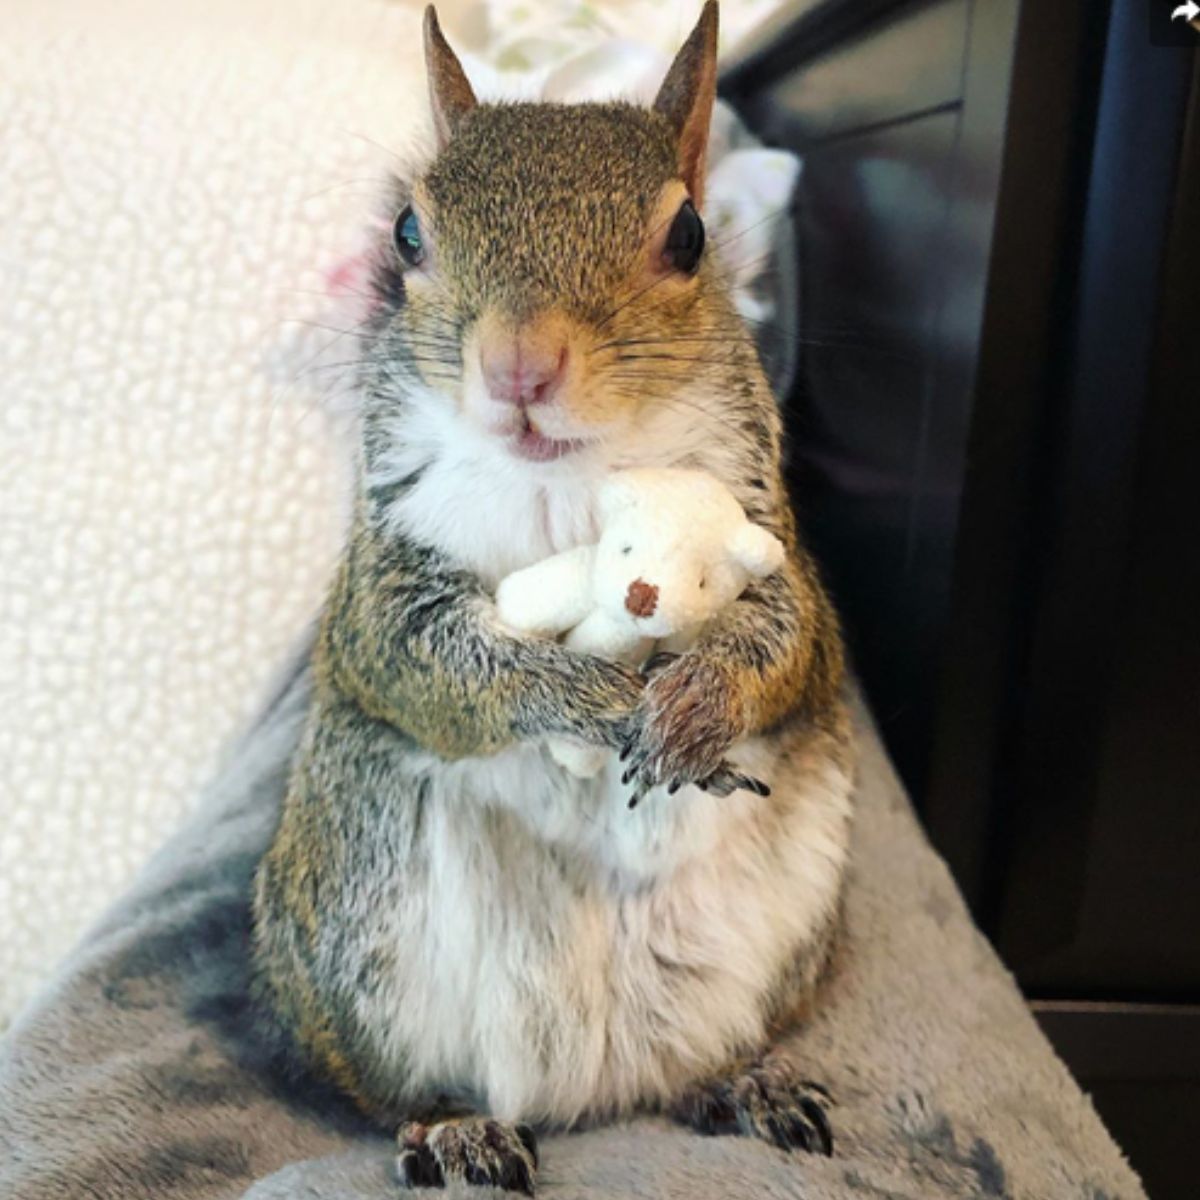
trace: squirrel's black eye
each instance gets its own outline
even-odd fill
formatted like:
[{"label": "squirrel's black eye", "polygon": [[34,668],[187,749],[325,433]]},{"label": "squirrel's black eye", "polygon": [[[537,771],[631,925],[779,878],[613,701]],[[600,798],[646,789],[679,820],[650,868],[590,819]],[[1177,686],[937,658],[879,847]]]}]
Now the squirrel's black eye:
[{"label": "squirrel's black eye", "polygon": [[688,199],[683,204],[676,215],[668,232],[663,253],[664,259],[670,267],[687,274],[693,274],[698,267],[705,243],[705,232],[703,223],[692,202]]},{"label": "squirrel's black eye", "polygon": [[410,266],[417,266],[423,261],[425,254],[420,227],[416,214],[411,206],[406,206],[397,217],[393,229],[393,238],[396,250],[403,261]]}]

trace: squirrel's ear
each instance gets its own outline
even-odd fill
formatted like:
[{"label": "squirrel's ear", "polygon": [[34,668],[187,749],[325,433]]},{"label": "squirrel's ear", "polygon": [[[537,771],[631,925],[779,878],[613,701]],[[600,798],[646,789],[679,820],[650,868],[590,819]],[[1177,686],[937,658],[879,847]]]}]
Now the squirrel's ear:
[{"label": "squirrel's ear", "polygon": [[476,106],[477,100],[459,60],[442,33],[434,6],[430,5],[425,9],[424,28],[424,48],[432,111],[439,150],[445,147],[463,117]]},{"label": "squirrel's ear", "polygon": [[654,102],[654,108],[668,118],[677,135],[680,174],[696,207],[702,207],[710,124],[716,89],[718,29],[718,0],[708,0],[696,26],[676,57]]},{"label": "squirrel's ear", "polygon": [[728,546],[730,556],[754,578],[766,578],[782,566],[785,558],[785,551],[782,543],[775,535],[755,524],[746,521],[735,531]]}]

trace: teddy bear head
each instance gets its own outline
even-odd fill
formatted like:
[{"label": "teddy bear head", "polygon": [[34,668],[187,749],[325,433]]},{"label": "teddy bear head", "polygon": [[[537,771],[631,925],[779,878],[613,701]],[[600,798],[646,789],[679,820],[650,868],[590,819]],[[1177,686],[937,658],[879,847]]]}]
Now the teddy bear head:
[{"label": "teddy bear head", "polygon": [[641,636],[658,639],[693,630],[738,597],[752,579],[768,577],[783,564],[784,548],[775,536],[749,521],[738,502],[723,484],[710,475],[690,470],[646,470],[624,470],[604,485],[599,502],[602,529],[595,561],[593,581],[595,602],[613,618],[633,626]]}]

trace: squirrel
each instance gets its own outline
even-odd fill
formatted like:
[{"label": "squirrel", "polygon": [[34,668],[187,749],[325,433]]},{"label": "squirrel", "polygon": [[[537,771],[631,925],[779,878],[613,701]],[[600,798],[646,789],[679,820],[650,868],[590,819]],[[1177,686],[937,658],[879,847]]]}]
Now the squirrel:
[{"label": "squirrel", "polygon": [[[357,377],[361,433],[353,523],[311,654],[312,698],[274,837],[255,875],[253,956],[256,994],[313,1071],[398,1135],[398,1182],[412,1187],[464,1182],[533,1191],[537,1128],[566,1128],[646,1109],[667,1113],[703,1132],[745,1132],[786,1147],[831,1153],[828,1095],[779,1052],[777,1041],[810,1002],[834,946],[847,852],[853,769],[838,620],[799,537],[782,477],[779,410],[703,226],[706,151],[716,83],[717,3],[709,0],[650,108],[627,103],[480,103],[429,7],[423,30],[436,151],[414,178],[394,182],[392,236],[376,246]],[[595,494],[608,472],[637,466],[697,468],[716,476],[787,549],[785,564],[722,611],[688,651],[635,668],[513,633],[497,620],[493,592],[504,575],[597,537]],[[545,751],[551,735],[613,750],[596,779],[575,779]],[[773,782],[771,791],[726,793],[727,767]]]}]

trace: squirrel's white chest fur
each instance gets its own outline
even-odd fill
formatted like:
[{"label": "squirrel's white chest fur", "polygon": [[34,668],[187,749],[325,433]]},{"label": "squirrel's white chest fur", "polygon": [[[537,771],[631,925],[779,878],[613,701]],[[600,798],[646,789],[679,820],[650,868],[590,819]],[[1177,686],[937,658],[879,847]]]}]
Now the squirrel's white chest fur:
[{"label": "squirrel's white chest fur", "polygon": [[[523,745],[494,756],[449,764],[408,754],[403,771],[418,770],[428,781],[421,828],[420,867],[396,880],[388,906],[363,917],[377,945],[395,947],[393,986],[359,998],[363,1029],[377,1031],[379,1059],[418,1096],[438,1089],[472,1092],[495,1116],[566,1122],[666,1099],[688,1080],[765,1041],[768,997],[791,962],[834,918],[846,853],[850,782],[831,757],[802,750],[781,761],[779,745],[766,739],[735,747],[729,758],[776,785],[769,801],[744,793],[720,800],[689,786],[671,798],[657,788],[632,812],[614,758],[596,780],[573,779],[539,746]],[[551,470],[523,465],[430,398],[398,416],[397,438],[372,471],[377,483],[413,478],[390,515],[405,535],[435,546],[494,586],[506,573],[596,537],[592,501],[605,464],[580,461]],[[670,439],[643,442],[647,463],[666,457]]]},{"label": "squirrel's white chest fur", "polygon": [[[723,801],[687,787],[672,798],[656,790],[632,813],[611,770],[598,780],[576,781],[533,746],[439,769],[424,802],[422,868],[400,882],[388,911],[373,914],[380,943],[396,947],[393,985],[363,1000],[363,1027],[386,1032],[376,1050],[417,1097],[438,1089],[473,1094],[497,1117],[567,1123],[667,1100],[689,1080],[763,1044],[768,1032],[766,998],[781,984],[789,961],[817,941],[834,916],[846,851],[849,781],[827,758],[798,756],[787,766],[787,803],[741,794]],[[747,745],[739,759],[761,770],[774,753],[764,745]]]},{"label": "squirrel's white chest fur", "polygon": [[379,457],[369,481],[415,480],[390,509],[389,517],[399,531],[423,544],[434,547],[493,587],[506,575],[563,550],[597,539],[594,503],[603,468],[589,460],[531,465],[518,460],[493,436],[479,430],[446,407],[444,399],[415,390],[398,417],[389,449]]}]

